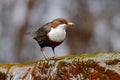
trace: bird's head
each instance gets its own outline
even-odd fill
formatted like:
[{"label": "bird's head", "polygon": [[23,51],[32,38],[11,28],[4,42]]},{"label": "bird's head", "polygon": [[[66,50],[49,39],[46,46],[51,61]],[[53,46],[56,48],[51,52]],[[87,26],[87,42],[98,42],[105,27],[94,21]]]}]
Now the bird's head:
[{"label": "bird's head", "polygon": [[50,22],[51,27],[54,28],[61,28],[65,29],[67,27],[72,27],[74,24],[72,22],[68,22],[66,19],[62,18],[56,18],[58,19],[54,19],[54,20]]}]

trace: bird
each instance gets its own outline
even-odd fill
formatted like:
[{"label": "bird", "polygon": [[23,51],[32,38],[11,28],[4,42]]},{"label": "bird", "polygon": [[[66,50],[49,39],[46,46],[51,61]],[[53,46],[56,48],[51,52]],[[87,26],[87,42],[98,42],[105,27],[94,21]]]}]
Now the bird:
[{"label": "bird", "polygon": [[52,49],[52,51],[54,55],[53,57],[55,58],[56,57],[55,48],[55,47],[59,45],[65,40],[66,34],[66,28],[68,27],[72,27],[74,24],[72,22],[68,22],[65,18],[57,18],[43,25],[36,31],[35,32],[33,36],[33,39],[36,40],[40,47],[42,53],[45,59],[47,59],[47,57],[44,51],[44,48],[47,47],[51,47]]}]

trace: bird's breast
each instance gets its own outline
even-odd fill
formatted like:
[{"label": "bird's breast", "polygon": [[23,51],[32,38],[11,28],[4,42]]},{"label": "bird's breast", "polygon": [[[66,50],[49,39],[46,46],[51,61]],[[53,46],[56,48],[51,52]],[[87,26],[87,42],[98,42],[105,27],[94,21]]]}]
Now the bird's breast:
[{"label": "bird's breast", "polygon": [[55,29],[51,29],[51,31],[47,34],[50,40],[57,42],[60,42],[64,40],[66,36],[66,31],[64,30]]}]

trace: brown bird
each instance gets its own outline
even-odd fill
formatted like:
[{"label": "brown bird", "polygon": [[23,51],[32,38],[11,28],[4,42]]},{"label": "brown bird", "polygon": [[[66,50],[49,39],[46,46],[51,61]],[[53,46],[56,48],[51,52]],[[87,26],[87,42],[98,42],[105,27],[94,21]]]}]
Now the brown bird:
[{"label": "brown bird", "polygon": [[44,51],[44,47],[51,47],[55,58],[55,50],[54,52],[55,47],[61,44],[64,40],[66,36],[66,30],[65,30],[67,26],[69,27],[73,26],[73,23],[67,21],[66,19],[62,18],[58,18],[56,19],[55,19],[52,21],[45,24],[36,31],[33,36],[34,36],[33,39],[35,39],[38,43],[40,47],[45,59],[47,59],[47,58]]}]

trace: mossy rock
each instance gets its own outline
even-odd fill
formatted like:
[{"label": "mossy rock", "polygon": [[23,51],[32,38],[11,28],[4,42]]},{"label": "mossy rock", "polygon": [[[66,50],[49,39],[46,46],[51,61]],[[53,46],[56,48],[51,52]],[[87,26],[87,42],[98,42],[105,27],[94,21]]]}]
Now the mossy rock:
[{"label": "mossy rock", "polygon": [[92,53],[88,54],[83,54],[75,55],[60,57],[53,59],[52,58],[47,60],[41,60],[33,62],[24,63],[10,64],[0,64],[0,80],[119,80],[120,78],[120,53]]}]

